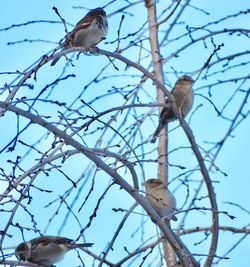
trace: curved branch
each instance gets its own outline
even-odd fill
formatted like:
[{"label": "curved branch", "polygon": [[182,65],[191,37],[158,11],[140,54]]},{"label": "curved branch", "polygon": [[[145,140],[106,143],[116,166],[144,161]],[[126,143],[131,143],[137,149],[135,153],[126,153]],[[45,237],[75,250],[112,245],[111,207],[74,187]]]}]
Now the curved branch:
[{"label": "curved branch", "polygon": [[[176,234],[180,236],[180,235],[184,235],[193,233],[202,232],[211,231],[213,230],[212,227],[195,227],[197,228],[189,229],[183,229],[176,232]],[[233,233],[250,234],[250,229],[248,228],[238,228],[226,226],[221,226],[220,225],[219,230],[224,231],[228,231]]]},{"label": "curved branch", "polygon": [[13,112],[30,120],[34,123],[39,125],[45,128],[50,131],[57,136],[63,139],[67,145],[70,145],[81,152],[89,159],[95,163],[96,165],[113,178],[115,182],[121,186],[124,189],[144,208],[151,218],[158,226],[161,230],[163,232],[164,236],[174,249],[184,267],[188,267],[191,263],[193,266],[198,266],[198,264],[192,264],[192,263],[196,262],[194,258],[190,252],[182,242],[165,223],[157,213],[151,206],[145,197],[141,195],[129,184],[114,170],[111,168],[91,151],[91,150],[85,147],[64,132],[60,130],[56,127],[39,116],[33,114],[16,107],[8,103],[0,101],[0,107],[6,107],[7,110]]},{"label": "curved branch", "polygon": [[22,266],[37,267],[41,267],[43,266],[33,263],[27,262],[23,262],[11,260],[2,260],[1,262],[0,260],[0,265],[2,265],[6,266],[6,264],[12,266]]},{"label": "curved branch", "polygon": [[[213,229],[212,240],[209,255],[215,255],[218,239],[218,233],[219,235],[218,227],[219,223],[218,216],[218,209],[215,195],[209,175],[194,137],[191,130],[187,124],[178,110],[173,98],[171,94],[166,88],[163,83],[152,74],[143,67],[124,57],[117,53],[114,53],[96,48],[91,48],[87,51],[94,53],[98,53],[105,56],[115,58],[136,69],[141,72],[153,81],[156,86],[168,97],[170,104],[175,115],[179,121],[184,131],[187,136],[200,167],[200,168],[208,190],[211,206],[213,213]],[[73,139],[69,137],[66,133],[59,130],[40,118],[30,113],[17,108],[11,105],[7,102],[0,102],[0,106],[3,109],[9,109],[13,111],[17,109],[22,116],[27,116],[27,118],[32,115],[34,120],[33,122],[37,123],[63,138],[67,144],[69,141],[71,145],[74,146],[82,152],[99,166],[102,166],[105,171],[113,177],[118,174],[116,172],[108,167],[106,170],[107,165],[94,155],[93,156],[93,152],[84,147]],[[75,52],[83,52],[87,49],[79,48],[71,48],[51,56],[45,58],[35,67],[31,73],[35,73],[38,68],[56,57],[60,57],[68,53]],[[209,267],[213,261],[213,257],[208,257],[204,267]],[[130,192],[130,188],[127,188],[128,184],[121,185]],[[31,76],[27,77],[25,74],[26,80]],[[172,246],[174,244],[170,242]],[[185,257],[185,263],[187,260]]]}]

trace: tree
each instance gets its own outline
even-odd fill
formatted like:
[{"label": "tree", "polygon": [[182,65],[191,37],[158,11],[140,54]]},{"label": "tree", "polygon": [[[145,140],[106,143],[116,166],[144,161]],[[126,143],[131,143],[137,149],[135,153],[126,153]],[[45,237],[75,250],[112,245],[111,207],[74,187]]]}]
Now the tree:
[{"label": "tree", "polygon": [[[2,130],[1,135],[1,233],[0,247],[4,248],[43,234],[60,235],[95,243],[93,248],[72,255],[71,260],[89,266],[149,266],[165,265],[176,266],[179,262],[183,266],[210,266],[217,263],[235,266],[234,261],[246,265],[247,259],[240,244],[249,234],[249,212],[246,207],[245,148],[249,143],[247,135],[249,84],[249,29],[243,25],[250,12],[248,8],[231,3],[219,8],[217,2],[199,3],[190,0],[182,1],[105,1],[104,7],[108,14],[109,33],[105,42],[87,51],[83,48],[71,48],[63,51],[54,43],[64,36],[64,27],[70,30],[77,21],[66,14],[66,9],[58,6],[49,14],[49,3],[44,4],[44,19],[30,19],[20,23],[15,22],[2,28],[0,34],[7,34],[9,50],[17,54],[11,71],[1,68],[2,79],[0,109]],[[160,218],[145,197],[144,181],[155,176],[167,183],[177,200],[178,206],[176,213],[178,221],[169,225]],[[175,81],[183,74],[190,74],[194,80],[195,104],[191,113],[184,119],[176,107],[170,92]],[[158,122],[159,111],[165,104],[165,98],[170,99],[171,106],[178,119],[161,132],[158,144],[151,144],[150,140]],[[90,9],[100,5],[93,2],[82,7],[75,7],[68,14],[78,12],[80,18]],[[6,251],[2,250],[2,262],[11,265],[15,260],[6,258]],[[54,68],[49,65],[55,57],[62,57]],[[15,263],[19,266],[38,266],[34,264]],[[15,31],[22,36],[13,41]],[[233,239],[227,242],[232,233],[237,233]],[[242,256],[231,256],[235,250]],[[35,63],[24,69],[23,62],[26,67],[30,61]],[[28,34],[21,30],[33,28]],[[245,199],[239,196],[241,191]]]}]

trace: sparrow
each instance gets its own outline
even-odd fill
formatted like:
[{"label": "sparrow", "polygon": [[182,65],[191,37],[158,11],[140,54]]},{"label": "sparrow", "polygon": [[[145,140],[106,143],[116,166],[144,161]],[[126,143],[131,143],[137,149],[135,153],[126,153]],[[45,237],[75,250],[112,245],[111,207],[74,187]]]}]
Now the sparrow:
[{"label": "sparrow", "polygon": [[[187,115],[191,109],[193,105],[194,99],[194,94],[192,88],[194,82],[192,78],[190,76],[184,75],[177,80],[171,93],[172,94],[178,109],[182,114],[184,118]],[[160,114],[159,123],[157,128],[154,133],[152,138],[151,143],[155,143],[157,137],[166,124],[173,121],[177,119],[174,113],[171,108],[172,107],[163,107]],[[166,104],[170,101],[166,100]]]},{"label": "sparrow", "polygon": [[52,236],[42,236],[20,244],[16,247],[15,254],[19,261],[27,261],[33,263],[40,264],[47,267],[51,267],[55,263],[61,261],[67,251],[77,248],[90,247],[94,244],[92,243],[76,244],[70,239],[64,237]]},{"label": "sparrow", "polygon": [[[89,48],[94,47],[103,40],[104,40],[107,34],[108,30],[108,23],[106,13],[103,9],[99,7],[100,8],[93,9],[88,12],[85,17],[78,22],[73,30],[65,36],[65,41],[63,45],[63,49],[67,49],[73,47],[80,47]],[[60,58],[57,58],[52,61],[51,66],[55,65]]]},{"label": "sparrow", "polygon": [[154,209],[155,209],[159,216],[167,220],[168,221],[171,219],[175,221],[177,220],[177,219],[174,214],[174,213],[176,209],[176,200],[172,193],[168,190],[165,184],[159,179],[149,179],[144,183],[146,190],[146,197]]}]

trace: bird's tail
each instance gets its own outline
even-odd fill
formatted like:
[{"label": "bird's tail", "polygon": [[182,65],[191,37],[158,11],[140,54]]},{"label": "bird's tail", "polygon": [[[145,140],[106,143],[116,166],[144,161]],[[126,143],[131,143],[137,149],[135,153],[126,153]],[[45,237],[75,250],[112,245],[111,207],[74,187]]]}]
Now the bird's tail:
[{"label": "bird's tail", "polygon": [[83,248],[84,247],[91,247],[95,244],[93,243],[85,243],[83,244],[79,244],[77,245]]},{"label": "bird's tail", "polygon": [[173,214],[171,218],[171,215],[167,216],[168,217],[163,217],[164,222],[167,224],[169,224],[170,220],[177,221],[178,220],[176,216]]},{"label": "bird's tail", "polygon": [[93,243],[85,243],[81,244],[74,244],[75,247],[80,248],[87,247],[91,247],[95,244]]},{"label": "bird's tail", "polygon": [[177,218],[174,214],[172,218],[170,218],[174,221],[177,221]]},{"label": "bird's tail", "polygon": [[52,61],[51,66],[53,66],[59,61],[60,57],[59,57],[57,58],[56,58]]},{"label": "bird's tail", "polygon": [[152,138],[151,143],[155,143],[157,138],[164,126],[164,124],[163,126],[161,121],[160,121],[158,126],[154,133]]}]

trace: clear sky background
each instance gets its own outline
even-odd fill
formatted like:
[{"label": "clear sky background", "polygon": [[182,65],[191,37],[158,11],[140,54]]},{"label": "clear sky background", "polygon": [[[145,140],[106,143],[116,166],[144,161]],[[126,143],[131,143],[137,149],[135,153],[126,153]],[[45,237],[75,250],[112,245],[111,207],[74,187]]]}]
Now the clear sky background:
[{"label": "clear sky background", "polygon": [[[106,5],[109,1],[82,0],[76,1],[54,0],[32,1],[8,0],[0,3],[1,13],[0,28],[0,72],[24,70],[41,57],[57,46],[57,42],[64,36],[64,29],[61,23],[35,23],[6,30],[1,30],[15,24],[41,20],[60,21],[51,7],[56,6],[67,22],[75,25],[86,13],[88,9]],[[236,206],[225,202],[231,201],[250,211],[249,180],[248,170],[250,142],[249,137],[249,116],[232,134],[232,137],[228,139],[215,163],[220,171],[213,170],[211,177],[215,182],[215,189],[218,200],[219,209],[236,217],[233,221],[227,216],[220,213],[220,225],[240,228],[249,226],[249,214]],[[71,104],[83,91],[86,84],[90,83],[103,67],[110,63],[106,57],[81,55],[78,61],[74,61],[75,67],[70,66],[62,73],[65,62],[64,58],[53,68],[48,64],[39,71],[36,82],[32,81],[33,89],[21,88],[17,96],[35,97],[47,85],[55,81],[60,75],[75,74],[76,78],[70,78],[61,82],[53,89],[46,92],[49,98]],[[51,170],[48,177],[42,172],[36,181],[36,186],[52,190],[54,194],[47,194],[35,189],[31,190],[33,201],[28,207],[35,216],[41,233],[77,238],[80,228],[77,221],[70,217],[64,227],[63,221],[67,211],[66,206],[47,228],[48,218],[52,217],[59,203],[45,206],[71,187],[71,183],[55,170]],[[191,118],[190,125],[195,136],[197,143],[205,149],[212,148],[211,142],[218,142],[223,137],[230,122],[218,117],[212,105],[199,94],[209,97],[207,85],[217,81],[249,75],[249,64],[211,77],[207,80],[199,79],[194,87],[196,96],[193,110],[198,110]],[[92,225],[85,233],[87,242],[94,242],[93,252],[100,255],[107,245],[124,214],[112,212],[112,208],[120,208],[128,209],[135,201],[115,185],[103,201],[99,210],[101,216],[97,216]],[[206,11],[210,15],[191,7],[184,14],[183,21],[191,27],[197,27],[249,8],[249,1],[219,0],[191,1],[192,5]],[[126,255],[122,247],[127,246],[130,251],[147,238],[155,237],[155,226],[147,217],[134,214],[130,217],[117,241],[115,248],[107,259],[115,262]],[[207,50],[202,42],[185,51],[165,65],[166,86],[170,89],[177,79],[173,69],[177,71],[179,76],[183,73],[190,73],[200,68],[213,51],[212,41],[206,41]],[[123,87],[129,84],[137,84],[140,73],[130,68],[126,69],[124,64],[116,61],[117,71],[110,65],[101,77],[112,75],[136,75],[105,79],[99,83],[92,83],[83,94],[84,101],[88,102],[116,87]],[[95,179],[95,189],[83,209],[77,215],[82,226],[86,225],[99,197],[110,182],[110,177],[98,170]],[[249,50],[250,44],[249,38],[235,35],[220,35],[214,38],[216,45],[225,44],[219,55],[222,57],[235,52]],[[229,255],[230,259],[218,262],[219,267],[250,266],[249,248],[250,242],[247,236]],[[137,31],[146,20],[146,10],[143,4],[133,7],[126,15],[120,36]],[[0,150],[12,139],[16,130],[16,114],[7,113],[0,120],[1,125],[0,142]],[[225,83],[211,89],[211,100],[220,110],[236,89],[236,84]],[[89,162],[84,156],[77,155],[65,162],[64,171],[75,182],[87,167]],[[68,200],[68,204],[74,203],[75,212],[79,209],[90,189],[93,173],[88,177],[85,172],[84,178]],[[170,189],[175,193],[179,209],[184,204],[187,194],[186,186],[181,186],[177,176],[184,171],[173,166],[169,169],[171,180]],[[114,52],[118,43],[110,43],[117,38],[117,31],[122,13],[109,17],[109,31],[106,42],[102,42],[97,47]],[[192,169],[196,168],[196,161],[191,151],[182,149],[170,155],[170,163]],[[207,254],[210,238],[198,245],[194,244],[201,241],[206,235],[194,234],[182,238],[193,253]],[[92,107],[100,111],[124,104],[124,98],[117,93],[93,102]],[[166,57],[184,44],[185,40],[175,42],[171,40],[185,31],[180,23],[161,50],[162,56]],[[249,28],[249,13],[213,26],[211,30],[229,28]],[[217,255],[221,256],[244,235],[221,232]],[[7,163],[8,158],[14,161],[17,155],[23,156],[28,149],[19,144],[12,153],[4,152],[0,154],[0,167],[12,173],[12,164]],[[64,112],[64,108],[38,101],[34,107],[40,114],[50,116],[50,121],[56,121],[59,115],[58,111]],[[194,212],[188,217],[185,227],[209,226],[212,220],[208,213]],[[22,136],[21,140],[33,145],[46,131],[37,126],[32,126]],[[187,146],[188,142],[182,130],[178,128],[170,133],[170,150],[182,145]],[[239,91],[224,111],[224,115],[230,118],[234,116],[245,94]],[[155,102],[155,91],[152,87],[152,83],[148,81],[143,86],[144,91],[139,96],[143,103]],[[5,246],[14,246],[23,240],[21,233],[16,227],[10,227],[9,232],[14,237],[5,239]],[[30,218],[24,210],[20,208],[13,221],[32,229],[33,225]],[[75,251],[68,254],[57,266],[79,266],[80,262]],[[151,120],[147,120],[142,126],[145,140],[151,135],[156,127],[157,119],[156,114]],[[156,177],[157,164],[149,161],[142,164],[146,178]],[[33,151],[21,163],[23,169],[29,169],[40,156]],[[105,9],[108,15],[125,5],[127,1],[118,0]],[[148,153],[144,160],[156,159],[156,148],[148,144],[144,152]],[[50,146],[54,136],[50,136],[38,144],[38,148],[45,152]],[[137,62],[139,48],[126,50],[123,55]],[[0,75],[0,87],[13,81],[15,75]],[[97,140],[94,135],[88,135],[83,139],[89,147],[93,147]],[[1,212],[0,231],[5,227],[9,214]],[[199,196],[203,199],[197,205],[208,206],[205,187]],[[25,240],[38,236],[33,231],[24,231]],[[250,61],[247,55],[229,64],[239,64]],[[92,266],[92,259],[83,253],[86,267]],[[151,263],[150,259],[144,266],[158,266],[159,258]],[[103,137],[106,144],[113,134],[111,130]],[[121,40],[121,48],[126,47],[132,39]],[[202,178],[198,171],[191,178],[199,182]],[[126,176],[127,181],[131,183],[131,177],[122,169],[119,174]],[[249,78],[240,88],[249,91]],[[180,213],[177,222],[172,224],[173,228],[178,227],[182,217]],[[148,222],[143,230],[135,231],[144,221]],[[190,190],[190,198],[195,194],[195,181]],[[141,63],[147,68],[150,58],[145,58]],[[99,124],[94,123],[88,131],[94,131]],[[9,43],[22,41],[26,39],[38,40],[31,42]],[[145,114],[150,109],[141,109],[138,114]],[[7,97],[5,93],[0,95],[1,102]],[[137,166],[138,176],[143,175],[141,169]],[[22,127],[27,124],[28,120],[21,120]],[[76,109],[81,106],[79,102],[72,106]],[[130,266],[138,266],[138,262],[132,262]],[[176,121],[169,129],[179,125]],[[159,4],[158,14],[163,10]],[[14,175],[23,173],[18,169]],[[144,42],[145,47],[149,49],[149,45]],[[92,110],[86,110],[90,116]],[[137,212],[142,212],[141,208],[137,208]],[[142,39],[148,37],[146,32]],[[122,128],[121,135],[126,132]],[[249,110],[249,105],[243,111]],[[119,148],[113,148],[116,153]],[[164,24],[161,30],[165,31]],[[108,116],[103,120],[108,121]]]}]

